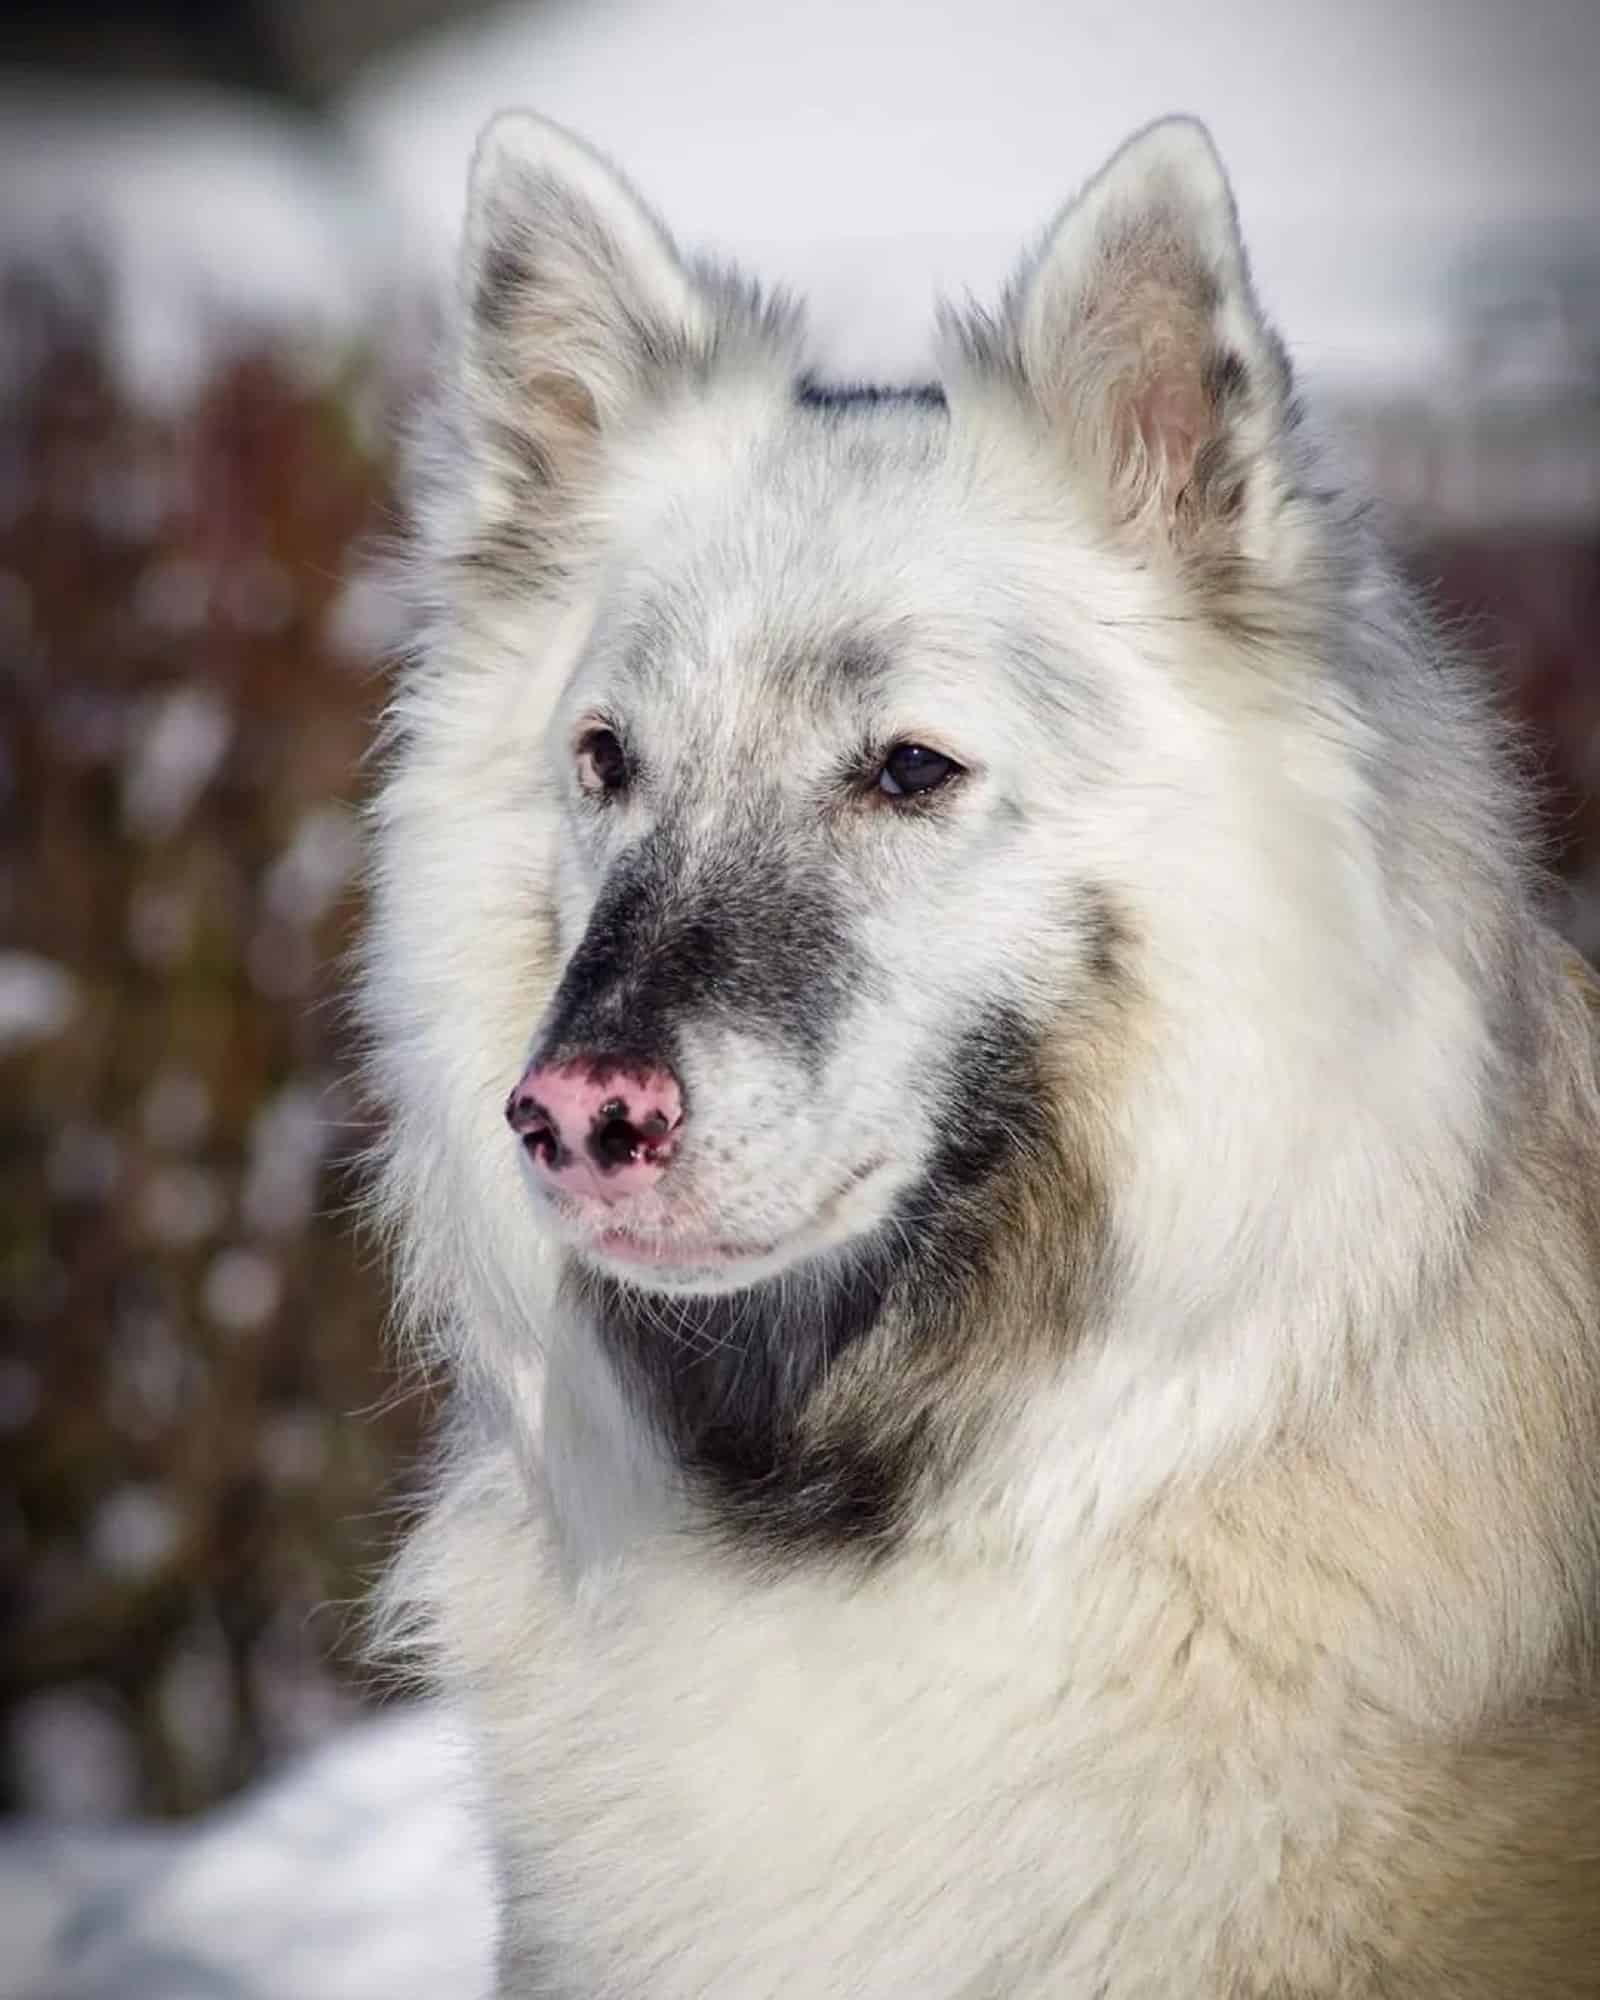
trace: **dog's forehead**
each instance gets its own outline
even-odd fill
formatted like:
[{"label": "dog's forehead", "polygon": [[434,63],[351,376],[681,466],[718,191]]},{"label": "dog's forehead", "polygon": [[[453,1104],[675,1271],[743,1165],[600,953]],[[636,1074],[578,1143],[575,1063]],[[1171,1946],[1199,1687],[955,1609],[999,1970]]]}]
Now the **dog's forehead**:
[{"label": "dog's forehead", "polygon": [[898,670],[970,650],[994,618],[985,600],[982,509],[951,472],[942,411],[924,404],[817,409],[802,402],[782,421],[664,487],[667,497],[635,530],[608,604],[610,671],[647,699],[652,693],[696,707],[761,699],[809,704],[871,698]]}]

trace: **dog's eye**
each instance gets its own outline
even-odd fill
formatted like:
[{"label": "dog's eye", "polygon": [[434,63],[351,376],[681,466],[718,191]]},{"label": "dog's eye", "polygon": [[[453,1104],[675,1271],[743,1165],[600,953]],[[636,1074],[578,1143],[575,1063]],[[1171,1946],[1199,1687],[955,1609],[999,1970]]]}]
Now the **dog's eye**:
[{"label": "dog's eye", "polygon": [[580,788],[591,795],[606,795],[618,793],[627,787],[631,773],[626,751],[616,734],[608,728],[598,727],[586,731],[577,744],[577,772]]},{"label": "dog's eye", "polygon": [[877,789],[890,798],[932,791],[957,775],[963,768],[942,754],[915,743],[905,743],[895,747],[884,761],[877,778]]}]

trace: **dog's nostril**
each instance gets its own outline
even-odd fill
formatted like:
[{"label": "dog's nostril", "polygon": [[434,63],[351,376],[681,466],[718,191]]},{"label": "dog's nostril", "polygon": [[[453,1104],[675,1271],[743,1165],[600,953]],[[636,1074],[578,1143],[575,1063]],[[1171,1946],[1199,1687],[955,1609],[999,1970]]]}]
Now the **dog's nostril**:
[{"label": "dog's nostril", "polygon": [[642,1133],[621,1112],[620,1105],[614,1112],[609,1105],[604,1108],[592,1131],[589,1143],[590,1154],[602,1168],[614,1168],[630,1164],[642,1150]]},{"label": "dog's nostril", "polygon": [[550,1114],[536,1098],[527,1092],[513,1091],[506,1104],[505,1113],[508,1123],[530,1156],[553,1168],[559,1156],[560,1144],[558,1128]]}]

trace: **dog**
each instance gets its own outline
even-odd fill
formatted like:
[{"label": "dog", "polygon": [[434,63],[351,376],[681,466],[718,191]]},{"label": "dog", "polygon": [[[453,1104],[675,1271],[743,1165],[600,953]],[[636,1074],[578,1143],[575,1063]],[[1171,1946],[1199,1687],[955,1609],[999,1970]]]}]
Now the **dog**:
[{"label": "dog", "polygon": [[1600,1994],[1600,1129],[1596,987],[1549,924],[1516,755],[1483,687],[1402,581],[1310,426],[1252,284],[1227,179],[1203,127],[1173,118],[1136,135],[1058,216],[994,310],[946,313],[939,386],[833,387],[813,373],[798,309],[680,251],[618,171],[554,124],[508,113],[482,139],[472,177],[455,340],[418,466],[414,646],[390,708],[362,988],[374,1085],[388,1112],[378,1195],[405,1326],[456,1383],[435,1483],[387,1588],[382,1627],[471,1718],[502,1895],[499,1992],[526,2000],[1571,2000]]}]

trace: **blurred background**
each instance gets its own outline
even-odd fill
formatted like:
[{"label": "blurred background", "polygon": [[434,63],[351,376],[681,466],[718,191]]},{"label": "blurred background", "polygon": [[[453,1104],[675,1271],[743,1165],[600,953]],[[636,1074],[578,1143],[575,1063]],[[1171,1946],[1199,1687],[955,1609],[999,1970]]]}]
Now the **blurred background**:
[{"label": "blurred background", "polygon": [[383,1278],[348,1217],[363,1129],[351,1090],[342,957],[359,921],[360,805],[396,610],[360,569],[363,552],[403,531],[394,439],[422,385],[475,129],[501,103],[525,101],[577,127],[622,161],[683,237],[811,292],[823,356],[844,375],[917,371],[935,292],[992,291],[1026,239],[1131,128],[1171,108],[1207,117],[1232,168],[1262,290],[1309,385],[1378,489],[1415,572],[1468,628],[1538,751],[1550,841],[1579,945],[1600,951],[1600,19],[1594,1],[1232,0],[1202,11],[1176,0],[814,0],[801,12],[748,0],[555,0],[499,8],[432,0],[183,0],[10,6],[0,26],[0,1750],[0,1807],[85,1820],[182,1816],[217,1802],[369,1700],[354,1607],[381,1557],[433,1395],[385,1359]]}]

